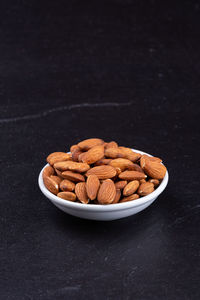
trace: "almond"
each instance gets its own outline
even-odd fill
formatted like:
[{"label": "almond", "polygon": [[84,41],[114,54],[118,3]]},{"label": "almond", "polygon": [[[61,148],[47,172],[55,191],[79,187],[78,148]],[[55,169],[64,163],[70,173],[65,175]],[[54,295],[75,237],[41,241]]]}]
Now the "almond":
[{"label": "almond", "polygon": [[64,162],[59,162],[54,164],[54,167],[59,170],[62,171],[66,171],[68,170],[82,173],[87,171],[91,168],[90,167],[88,164],[84,163],[77,162],[71,161],[62,161]]},{"label": "almond", "polygon": [[71,181],[67,179],[65,179],[61,181],[60,185],[60,189],[63,191],[68,191],[72,192],[75,188],[75,186],[74,182]]},{"label": "almond", "polygon": [[154,190],[154,184],[150,182],[144,182],[146,183],[142,183],[139,188],[138,190],[138,194],[141,196],[145,196],[153,192]]},{"label": "almond", "polygon": [[86,153],[87,152],[83,152],[79,154],[78,159],[79,162],[82,162],[82,160],[84,157]]},{"label": "almond", "polygon": [[123,171],[128,168],[133,167],[134,165],[130,160],[122,158],[118,158],[116,159],[110,160],[112,161],[108,164],[116,168],[120,168],[121,170],[122,171]]},{"label": "almond", "polygon": [[105,149],[114,148],[118,148],[118,144],[114,141],[110,141],[112,142],[106,143],[105,148]]},{"label": "almond", "polygon": [[122,172],[120,168],[118,167],[114,168],[116,169],[116,176],[117,176]]},{"label": "almond", "polygon": [[72,151],[72,160],[76,162],[80,161],[79,160],[79,155],[83,153],[79,148]]},{"label": "almond", "polygon": [[159,186],[160,183],[158,179],[151,179],[148,181],[154,184],[154,188],[155,187]]},{"label": "almond", "polygon": [[52,178],[45,176],[44,175],[43,181],[45,186],[51,193],[56,194],[59,192],[59,187],[58,183],[53,180]]},{"label": "almond", "polygon": [[65,171],[61,173],[61,176],[66,179],[70,180],[74,182],[84,182],[85,180],[84,176],[78,173],[77,173],[70,171]]},{"label": "almond", "polygon": [[75,151],[76,150],[80,150],[79,146],[77,145],[73,145],[70,147],[70,151],[71,153]]},{"label": "almond", "polygon": [[111,158],[123,158],[124,156],[124,155],[120,149],[118,148],[108,148],[106,149],[105,150],[105,156]]},{"label": "almond", "polygon": [[116,195],[112,203],[113,204],[118,203],[120,199],[121,195],[121,193],[120,189],[116,189]]},{"label": "almond", "polygon": [[116,189],[122,189],[127,185],[127,181],[123,180],[119,181],[115,183]]},{"label": "almond", "polygon": [[49,177],[53,180],[60,186],[60,184],[62,180],[59,176],[56,176],[52,175]]},{"label": "almond", "polygon": [[85,203],[83,204],[87,204],[89,201],[88,196],[86,190],[86,183],[84,182],[81,182],[77,183],[75,187],[75,191],[76,195],[80,202]]},{"label": "almond", "polygon": [[101,159],[97,161],[96,161],[95,165],[98,166],[103,165],[107,165],[113,160],[111,159],[103,158]]},{"label": "almond", "polygon": [[136,163],[132,163],[134,164],[127,169],[131,170],[136,171],[144,173],[143,169],[137,164]]},{"label": "almond", "polygon": [[143,168],[144,170],[147,175],[154,179],[163,179],[166,173],[166,167],[162,164],[158,162],[154,162],[147,159],[145,159],[143,164]]},{"label": "almond", "polygon": [[149,156],[145,154],[141,156],[140,161],[140,165],[143,170],[145,163],[147,160],[153,162],[161,163],[162,161],[160,158],[156,157]]},{"label": "almond", "polygon": [[60,192],[56,195],[59,197],[65,200],[71,201],[75,201],[76,199],[76,195],[74,193],[70,192]]},{"label": "almond", "polygon": [[122,198],[119,202],[120,203],[126,202],[138,199],[139,197],[139,195],[137,194],[133,194],[127,197]]},{"label": "almond", "polygon": [[145,183],[147,181],[144,179],[142,179],[138,182],[140,182],[140,184]]},{"label": "almond", "polygon": [[143,173],[136,171],[126,171],[122,172],[120,175],[119,173],[119,178],[125,180],[130,180],[128,181],[136,180],[145,179],[147,176]]},{"label": "almond", "polygon": [[99,203],[102,204],[108,204],[112,203],[115,198],[116,194],[116,189],[114,183],[111,179],[106,179],[101,185],[99,190],[97,198]]},{"label": "almond", "polygon": [[114,177],[116,174],[116,170],[112,166],[106,165],[102,165],[104,166],[98,166],[94,167],[87,171],[86,176],[88,177],[90,175],[95,175],[100,179],[108,179]]},{"label": "almond", "polygon": [[131,148],[123,147],[119,147],[119,148],[123,155],[123,157],[128,159],[132,161],[132,162],[136,162],[141,156],[141,154],[134,152]]},{"label": "almond", "polygon": [[104,157],[104,146],[102,145],[97,145],[99,146],[95,146],[91,148],[91,149],[84,153],[86,154],[82,157],[82,161],[83,163],[92,164],[101,159]]},{"label": "almond", "polygon": [[54,168],[57,175],[61,178],[64,178],[62,176],[62,172],[60,171],[55,168]]},{"label": "almond", "polygon": [[125,187],[123,190],[123,195],[125,196],[129,196],[137,191],[137,190],[139,186],[139,182],[138,180],[134,180],[134,181],[129,182]]},{"label": "almond", "polygon": [[43,170],[42,176],[44,179],[45,176],[49,177],[54,174],[54,170],[52,166],[48,166],[44,168],[46,169]]},{"label": "almond", "polygon": [[56,162],[65,161],[71,160],[71,154],[63,152],[55,152],[53,153],[52,153],[48,156],[46,160],[47,160],[47,161],[50,165],[54,165]]},{"label": "almond", "polygon": [[88,197],[92,200],[94,200],[96,198],[97,194],[100,184],[100,182],[97,176],[95,175],[89,175],[86,182],[86,189]]},{"label": "almond", "polygon": [[97,138],[90,138],[92,139],[87,139],[78,143],[78,147],[79,146],[81,150],[86,151],[90,149],[95,146],[103,144],[105,142],[101,139]]}]

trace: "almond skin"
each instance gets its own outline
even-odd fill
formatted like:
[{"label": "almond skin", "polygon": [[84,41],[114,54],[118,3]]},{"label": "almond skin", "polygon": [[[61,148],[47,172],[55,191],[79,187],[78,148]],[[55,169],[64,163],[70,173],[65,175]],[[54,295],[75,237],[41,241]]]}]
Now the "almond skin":
[{"label": "almond skin", "polygon": [[86,154],[82,157],[82,161],[83,163],[92,164],[101,159],[104,157],[104,146],[102,145],[97,145],[99,146],[95,146],[91,148],[91,149],[84,153]]},{"label": "almond skin", "polygon": [[88,197],[92,200],[94,200],[96,197],[99,189],[100,183],[100,182],[97,176],[95,175],[89,175],[86,182],[86,189]]},{"label": "almond skin", "polygon": [[67,179],[65,179],[61,181],[60,185],[60,189],[63,191],[68,191],[72,192],[75,188],[75,186],[74,182],[71,181]]},{"label": "almond skin", "polygon": [[59,191],[59,186],[57,182],[55,182],[52,178],[45,176],[44,175],[43,181],[46,188],[52,193],[56,195]]},{"label": "almond skin", "polygon": [[108,165],[112,160],[113,159],[104,158],[102,159],[101,159],[97,161],[96,161],[95,165],[97,166],[104,165]]},{"label": "almond skin", "polygon": [[70,180],[74,182],[84,182],[85,180],[84,176],[78,173],[77,173],[70,171],[65,171],[61,173],[61,176],[66,179]]},{"label": "almond skin", "polygon": [[53,153],[52,153],[48,156],[46,160],[47,160],[47,161],[50,165],[54,165],[56,162],[65,161],[71,160],[71,154],[63,152],[55,152]]},{"label": "almond skin", "polygon": [[114,182],[110,179],[106,179],[101,185],[99,189],[98,195],[97,198],[99,203],[102,204],[109,204],[113,202],[115,198],[116,194],[116,190]]},{"label": "almond skin", "polygon": [[153,192],[154,190],[154,184],[150,182],[145,182],[147,183],[142,183],[139,188],[137,193],[141,196],[145,196]]},{"label": "almond skin", "polygon": [[132,161],[133,162],[135,162],[140,159],[141,155],[141,154],[134,152],[131,148],[123,147],[119,147],[119,148],[123,155],[123,157],[128,159]]},{"label": "almond skin", "polygon": [[54,168],[57,175],[61,178],[64,178],[62,176],[62,172],[60,171],[55,168]]},{"label": "almond skin", "polygon": [[101,139],[97,138],[90,138],[92,139],[87,139],[82,141],[78,143],[79,148],[84,151],[87,151],[93,147],[99,145],[101,145],[105,142]]},{"label": "almond skin", "polygon": [[98,166],[94,167],[87,171],[86,176],[88,177],[90,175],[95,175],[100,179],[108,179],[114,177],[116,174],[116,170],[112,166],[106,165],[102,165],[104,166]]},{"label": "almond skin", "polygon": [[71,153],[76,150],[80,150],[79,146],[77,145],[73,145],[70,147],[70,151]]},{"label": "almond skin", "polygon": [[158,187],[160,183],[158,179],[151,179],[148,181],[154,184],[154,187]]},{"label": "almond skin", "polygon": [[136,171],[144,173],[143,168],[142,170],[141,166],[137,165],[139,164],[133,163],[134,164],[127,169],[131,170]]},{"label": "almond skin", "polygon": [[81,182],[77,183],[75,187],[75,191],[76,195],[80,202],[85,203],[83,204],[87,204],[89,201],[88,196],[86,190],[86,183],[84,182]]},{"label": "almond skin", "polygon": [[147,181],[144,179],[142,179],[138,182],[140,182],[140,184],[145,183]]},{"label": "almond skin", "polygon": [[143,170],[145,165],[145,164],[147,160],[153,162],[161,163],[162,161],[160,158],[156,157],[149,156],[144,154],[144,155],[141,156],[140,161],[140,165]]},{"label": "almond skin", "polygon": [[62,162],[59,162],[54,164],[54,167],[59,170],[62,171],[66,171],[68,170],[82,173],[87,171],[91,168],[90,167],[88,164],[84,163],[77,162],[71,161],[66,161]]},{"label": "almond skin", "polygon": [[44,179],[45,176],[50,177],[52,175],[54,175],[54,171],[55,172],[52,166],[46,166],[48,167],[44,167],[46,168],[44,169],[42,175]]},{"label": "almond skin", "polygon": [[118,203],[121,197],[121,193],[120,189],[116,189],[116,195],[112,203],[113,204]]},{"label": "almond skin", "polygon": [[60,184],[62,180],[59,176],[56,176],[52,175],[49,177],[53,180],[60,186]]},{"label": "almond skin", "polygon": [[139,195],[137,194],[133,194],[127,197],[122,198],[119,202],[121,203],[130,201],[135,200],[139,198]]},{"label": "almond skin", "polygon": [[130,160],[122,158],[118,158],[116,159],[110,160],[112,161],[108,164],[116,168],[120,168],[122,172],[123,171],[125,171],[123,170],[128,169],[134,166],[132,162]]},{"label": "almond skin", "polygon": [[111,158],[123,158],[124,156],[124,155],[120,149],[118,148],[108,148],[106,149],[105,150],[105,156]]},{"label": "almond skin", "polygon": [[138,180],[133,180],[135,181],[132,181],[127,184],[123,190],[123,195],[126,196],[130,196],[130,195],[135,193],[137,190],[139,186],[140,185]]},{"label": "almond skin", "polygon": [[56,195],[59,197],[65,200],[71,201],[75,201],[76,199],[76,195],[74,193],[70,192],[60,192]]},{"label": "almond skin", "polygon": [[154,162],[147,159],[146,159],[143,164],[143,168],[146,174],[150,177],[154,179],[158,179],[159,180],[163,179],[166,173],[166,167],[162,164],[158,162]]},{"label": "almond skin", "polygon": [[125,189],[123,188],[127,185],[127,181],[125,180],[121,180],[115,183],[116,189],[121,189],[119,190],[123,189]]},{"label": "almond skin", "polygon": [[78,149],[73,150],[72,153],[72,160],[76,162],[80,161],[79,160],[79,155],[83,153],[79,148],[78,146]]},{"label": "almond skin", "polygon": [[145,179],[147,176],[143,173],[136,171],[126,171],[122,172],[120,175],[119,173],[119,177],[120,179],[132,181],[133,180],[138,180]]},{"label": "almond skin", "polygon": [[106,143],[105,148],[105,149],[114,148],[118,148],[118,144],[114,141],[110,141],[112,142]]}]

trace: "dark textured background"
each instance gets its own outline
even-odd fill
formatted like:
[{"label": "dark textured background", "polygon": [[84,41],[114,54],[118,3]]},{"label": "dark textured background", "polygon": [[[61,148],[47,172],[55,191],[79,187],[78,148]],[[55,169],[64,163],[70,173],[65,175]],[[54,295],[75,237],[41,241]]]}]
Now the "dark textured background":
[{"label": "dark textured background", "polygon": [[[200,223],[199,180],[199,146],[200,130],[199,125],[200,71],[200,1],[152,1],[108,0],[104,1],[40,1],[13,1],[12,5],[1,1],[0,18],[0,160],[1,164],[0,181],[1,185],[0,204],[0,256],[1,260],[0,275],[0,300],[49,299],[137,299],[141,300],[180,299],[200,299],[199,277],[200,273],[199,250]],[[45,162],[46,155],[53,151],[66,151],[71,144],[87,137],[100,137],[106,140],[116,140],[122,145],[132,146],[163,158],[171,175],[167,189],[151,207],[136,216],[112,222],[95,222],[83,220],[64,214],[51,204],[40,192],[37,183],[38,174]]]}]

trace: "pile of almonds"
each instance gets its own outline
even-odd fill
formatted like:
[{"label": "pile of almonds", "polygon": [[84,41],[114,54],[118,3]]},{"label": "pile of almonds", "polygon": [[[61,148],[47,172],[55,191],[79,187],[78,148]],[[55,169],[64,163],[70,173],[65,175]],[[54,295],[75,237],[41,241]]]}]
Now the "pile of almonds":
[{"label": "pile of almonds", "polygon": [[137,199],[153,192],[157,188],[164,177],[166,172],[166,167],[162,164],[162,160],[156,157],[152,157],[134,152],[129,148],[125,147],[121,147],[114,141],[108,143],[99,138],[92,138],[80,142],[76,145],[71,146],[70,153],[60,152],[51,153],[47,158],[48,165],[43,172],[43,181],[47,189],[52,193],[63,199],[71,201],[77,201],[86,204],[109,204],[120,203]]}]

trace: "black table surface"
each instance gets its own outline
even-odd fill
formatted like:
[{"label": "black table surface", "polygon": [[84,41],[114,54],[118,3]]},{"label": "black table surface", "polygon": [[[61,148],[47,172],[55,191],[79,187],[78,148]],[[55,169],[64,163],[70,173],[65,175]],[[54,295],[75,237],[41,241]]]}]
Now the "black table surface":
[{"label": "black table surface", "polygon": [[[102,1],[14,1],[10,5],[5,0],[0,11],[0,135],[1,139],[0,154],[1,167],[0,180],[1,185],[0,204],[0,299],[59,299],[137,299],[141,300],[168,299],[200,299],[199,277],[200,273],[200,249],[199,155],[200,73],[200,6],[199,1],[176,1],[172,3],[160,1],[107,0]],[[46,156],[51,152],[68,150],[70,145],[88,137],[101,137],[107,141],[116,140],[119,144],[142,150],[162,158],[169,170],[170,180],[166,190],[149,208],[134,216],[112,222],[101,222],[79,219],[63,213],[49,202],[39,190],[37,181],[39,172],[44,165]]]}]

